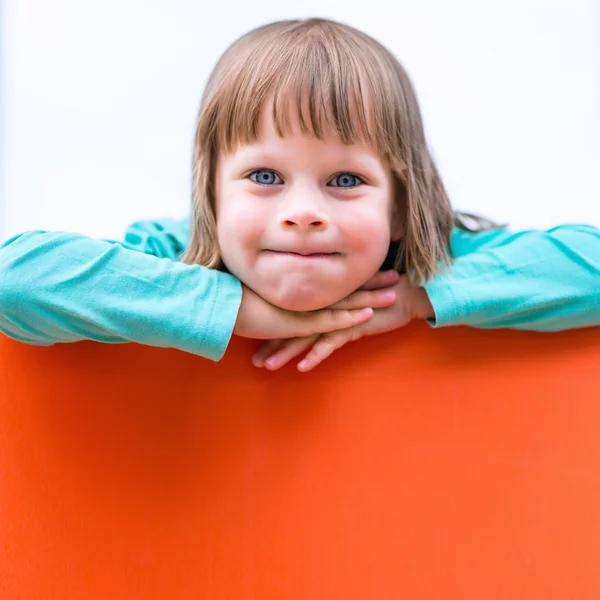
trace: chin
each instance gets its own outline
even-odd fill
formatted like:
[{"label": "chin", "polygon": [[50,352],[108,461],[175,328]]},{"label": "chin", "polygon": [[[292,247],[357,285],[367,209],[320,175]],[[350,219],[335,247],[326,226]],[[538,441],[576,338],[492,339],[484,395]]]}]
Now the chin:
[{"label": "chin", "polygon": [[288,300],[272,302],[275,306],[290,311],[302,312],[318,310],[329,306],[329,304],[321,302],[312,301],[310,300],[300,301],[293,299]]},{"label": "chin", "polygon": [[316,294],[299,291],[290,291],[283,293],[261,294],[268,302],[280,308],[291,311],[301,312],[318,310],[340,301],[344,296],[327,297],[321,293]]}]

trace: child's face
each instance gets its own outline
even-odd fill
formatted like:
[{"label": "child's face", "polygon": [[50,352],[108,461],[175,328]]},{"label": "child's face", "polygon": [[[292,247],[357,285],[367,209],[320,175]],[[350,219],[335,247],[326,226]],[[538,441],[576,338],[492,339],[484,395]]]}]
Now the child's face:
[{"label": "child's face", "polygon": [[278,136],[268,112],[263,110],[259,124],[259,137],[256,143],[238,147],[233,153],[219,157],[216,173],[217,227],[222,259],[230,272],[258,294],[276,306],[299,311],[319,309],[341,300],[371,278],[384,262],[391,238],[391,221],[394,191],[391,171],[375,152],[362,145],[347,146],[332,135],[321,141],[313,137],[296,134],[282,138]]}]

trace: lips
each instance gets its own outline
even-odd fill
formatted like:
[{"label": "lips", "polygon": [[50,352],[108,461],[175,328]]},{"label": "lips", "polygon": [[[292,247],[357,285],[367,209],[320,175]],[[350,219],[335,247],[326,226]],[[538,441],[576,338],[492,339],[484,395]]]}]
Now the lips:
[{"label": "lips", "polygon": [[292,251],[286,250],[278,250],[268,249],[263,251],[265,252],[286,255],[302,257],[309,258],[319,258],[336,256],[340,254],[339,252],[326,252],[318,250],[310,251],[300,251],[296,250]]}]

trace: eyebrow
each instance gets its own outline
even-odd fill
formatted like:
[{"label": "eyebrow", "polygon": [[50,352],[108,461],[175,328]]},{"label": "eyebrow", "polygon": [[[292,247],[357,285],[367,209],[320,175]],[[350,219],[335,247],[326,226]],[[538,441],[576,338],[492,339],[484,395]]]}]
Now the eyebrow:
[{"label": "eyebrow", "polygon": [[[250,146],[238,152],[236,159],[246,162],[276,162],[288,159],[283,152],[274,152],[271,150],[264,150],[257,147]],[[331,162],[351,162],[357,165],[362,164],[367,168],[372,168],[374,162],[384,162],[379,159],[369,154],[357,154],[357,151],[351,150],[348,152],[343,152],[331,157]]]},{"label": "eyebrow", "polygon": [[236,156],[236,160],[247,162],[272,162],[283,158],[281,154],[275,154],[271,151],[266,151],[258,149],[250,149],[250,148],[242,151]]}]

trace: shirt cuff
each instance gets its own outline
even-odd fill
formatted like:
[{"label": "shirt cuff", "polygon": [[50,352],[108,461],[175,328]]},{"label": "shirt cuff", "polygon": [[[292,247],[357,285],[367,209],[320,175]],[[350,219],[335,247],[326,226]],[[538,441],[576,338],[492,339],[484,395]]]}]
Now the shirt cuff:
[{"label": "shirt cuff", "polygon": [[467,303],[457,298],[453,289],[452,281],[439,276],[426,283],[423,287],[427,293],[434,310],[435,319],[425,319],[429,325],[434,328],[459,325],[464,324],[464,318],[468,311],[468,307]]},{"label": "shirt cuff", "polygon": [[204,331],[206,339],[203,344],[204,350],[203,354],[208,358],[218,362],[223,356],[232,336],[242,298],[242,285],[238,279],[227,273],[214,273],[217,277],[217,285],[216,298]]}]

